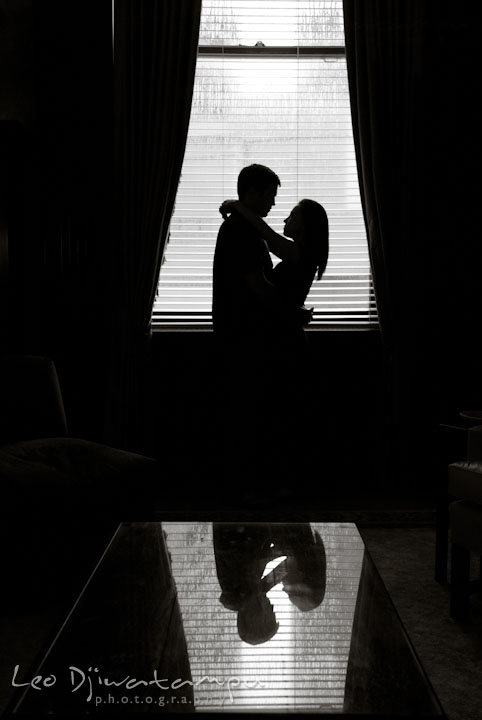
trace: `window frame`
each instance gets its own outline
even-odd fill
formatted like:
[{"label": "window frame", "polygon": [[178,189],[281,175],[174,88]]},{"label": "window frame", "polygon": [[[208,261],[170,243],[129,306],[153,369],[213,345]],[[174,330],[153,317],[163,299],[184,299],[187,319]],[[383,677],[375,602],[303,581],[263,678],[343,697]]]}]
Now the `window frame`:
[{"label": "window frame", "polygon": [[[299,45],[253,46],[220,44],[222,45],[198,45],[198,56],[210,57],[214,58],[219,56],[242,57],[271,58],[291,57],[346,58],[346,49],[344,45]],[[379,318],[376,303],[372,271],[370,267],[370,290],[369,303],[372,295],[375,303],[374,319],[364,323],[350,322],[330,323],[314,322],[305,329],[310,333],[331,331],[340,332],[379,332]],[[197,322],[186,320],[179,323],[155,320],[154,304],[151,319],[151,328],[153,332],[212,332],[212,315],[207,321],[200,318]],[[162,272],[163,256],[158,283],[159,284]],[[187,310],[184,315],[190,315]]]}]

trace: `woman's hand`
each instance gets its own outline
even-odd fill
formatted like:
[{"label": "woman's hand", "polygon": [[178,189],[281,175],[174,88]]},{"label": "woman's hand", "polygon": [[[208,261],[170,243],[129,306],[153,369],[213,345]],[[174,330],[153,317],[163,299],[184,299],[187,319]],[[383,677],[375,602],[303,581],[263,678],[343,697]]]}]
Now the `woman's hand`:
[{"label": "woman's hand", "polygon": [[303,325],[307,325],[308,324],[313,320],[314,308],[314,307],[309,308],[303,305],[300,309],[301,313],[301,321]]},{"label": "woman's hand", "polygon": [[228,200],[224,200],[219,209],[220,214],[222,215],[223,219],[227,219],[227,218],[236,208],[237,200],[232,200],[226,199]]}]

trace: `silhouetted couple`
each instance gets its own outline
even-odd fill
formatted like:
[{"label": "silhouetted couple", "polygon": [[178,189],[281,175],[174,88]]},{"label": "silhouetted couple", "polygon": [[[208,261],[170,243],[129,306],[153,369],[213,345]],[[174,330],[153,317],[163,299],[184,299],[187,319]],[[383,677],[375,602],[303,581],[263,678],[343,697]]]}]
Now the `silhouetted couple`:
[{"label": "silhouetted couple", "polygon": [[[326,266],[328,255],[328,222],[325,210],[318,202],[306,199],[295,206],[285,221],[284,235],[278,234],[263,220],[274,206],[278,188],[281,184],[279,177],[267,167],[255,164],[242,169],[238,178],[238,201],[228,200],[221,205],[220,210],[224,217],[229,216],[220,228],[215,251],[213,271],[213,325],[215,334],[225,342],[257,351],[304,346],[304,326],[311,320],[311,312],[303,306],[316,274],[320,278]],[[281,262],[274,267],[269,252],[280,258]]]},{"label": "silhouetted couple", "polygon": [[[222,593],[219,599],[225,608],[236,612],[238,633],[242,640],[250,644],[264,643],[275,635],[279,626],[273,607],[266,594],[279,583],[292,604],[301,612],[308,612],[319,606],[324,599],[326,584],[326,558],[324,544],[318,532],[313,531],[309,523],[295,523],[291,524],[271,523],[255,524],[213,523],[213,540],[217,574]],[[274,569],[266,569],[267,564],[276,559],[282,560]]]},{"label": "silhouetted couple", "polygon": [[[236,480],[256,484],[256,480],[294,475],[297,470],[297,457],[303,446],[303,411],[310,393],[318,387],[318,380],[311,377],[307,344],[304,329],[311,319],[311,312],[304,304],[314,278],[321,278],[328,259],[328,221],[324,207],[312,200],[301,200],[285,220],[284,235],[278,234],[263,220],[274,206],[280,180],[272,170],[262,165],[253,164],[242,169],[238,178],[238,201],[225,201],[219,209],[225,219],[218,233],[213,266],[213,328],[219,351],[219,371],[224,381],[222,388],[221,429],[224,433],[225,466]],[[274,267],[270,253],[281,259]]]}]

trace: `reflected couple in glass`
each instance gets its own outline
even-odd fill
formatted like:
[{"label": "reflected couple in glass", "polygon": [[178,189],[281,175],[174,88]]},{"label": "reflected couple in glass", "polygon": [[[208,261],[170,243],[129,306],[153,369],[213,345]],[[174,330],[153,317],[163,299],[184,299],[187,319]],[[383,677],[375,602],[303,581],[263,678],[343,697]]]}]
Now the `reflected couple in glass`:
[{"label": "reflected couple in glass", "polygon": [[326,586],[326,554],[321,536],[307,523],[284,524],[280,523],[213,523],[213,541],[217,575],[221,591],[219,600],[226,609],[236,612],[238,634],[243,641],[252,645],[262,644],[274,637],[280,627],[272,604],[267,594],[279,583],[292,605],[302,612],[308,612],[319,606],[324,598]]}]

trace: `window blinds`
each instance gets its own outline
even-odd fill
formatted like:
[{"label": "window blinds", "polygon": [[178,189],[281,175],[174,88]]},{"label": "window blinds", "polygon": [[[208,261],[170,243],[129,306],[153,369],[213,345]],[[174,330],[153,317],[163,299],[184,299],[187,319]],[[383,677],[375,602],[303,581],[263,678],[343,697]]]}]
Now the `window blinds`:
[{"label": "window blinds", "polygon": [[270,166],[282,179],[275,206],[266,219],[279,233],[291,209],[304,197],[320,201],[327,211],[330,228],[330,251],[328,265],[321,281],[315,281],[305,304],[315,308],[313,326],[376,325],[377,317],[356,168],[343,40],[342,0],[279,0],[270,3],[257,0],[203,0],[199,51],[189,132],[179,187],[152,317],[153,327],[211,326],[212,264],[217,233],[222,220],[218,210],[223,199],[236,197],[236,180],[241,167],[256,162]]}]

